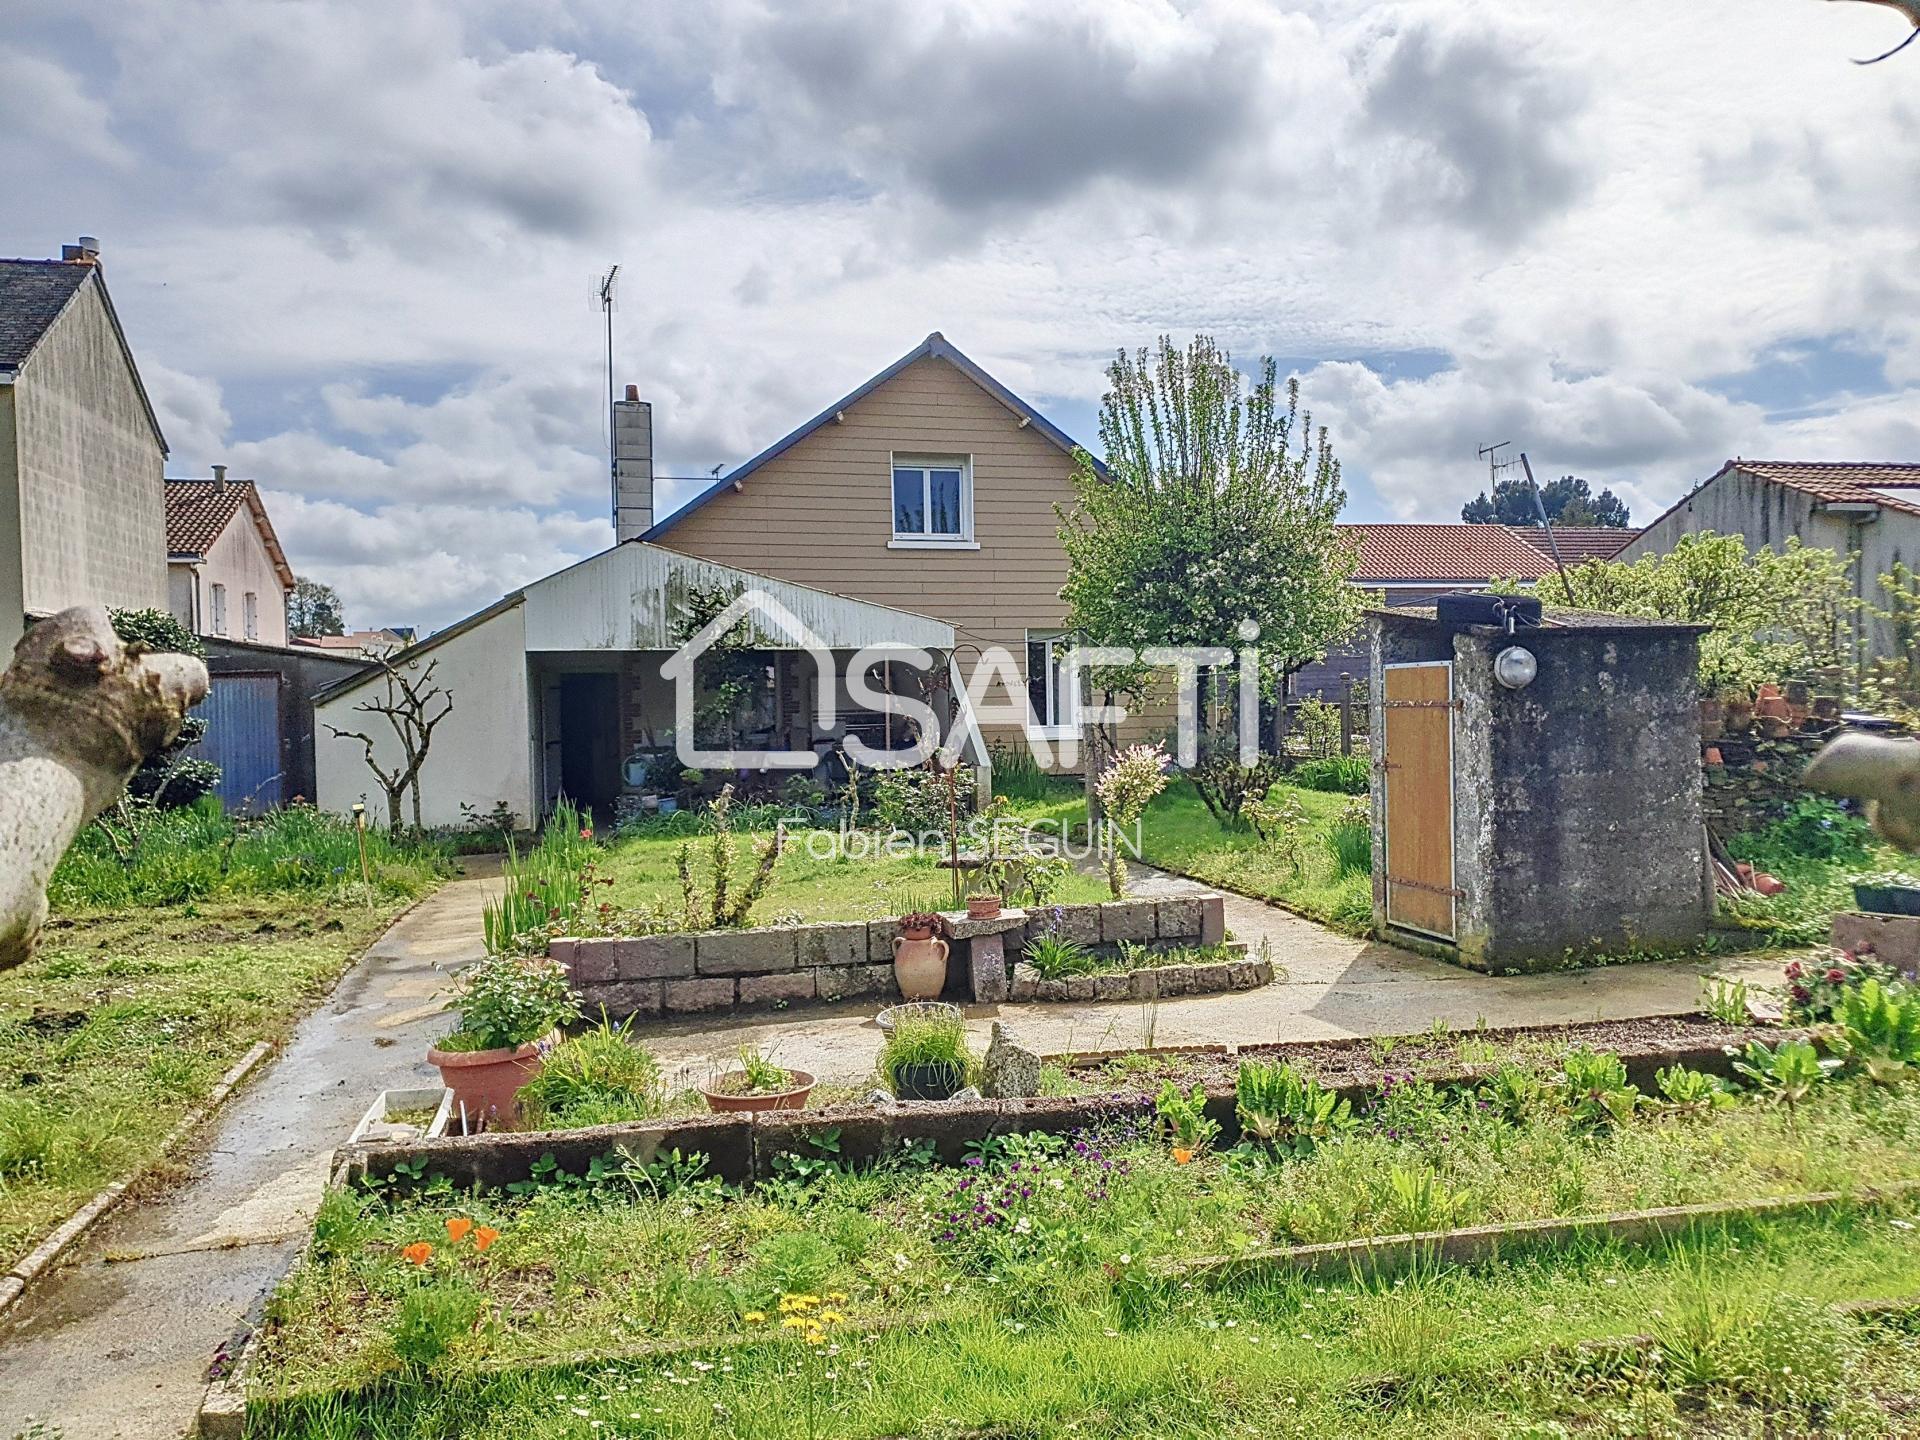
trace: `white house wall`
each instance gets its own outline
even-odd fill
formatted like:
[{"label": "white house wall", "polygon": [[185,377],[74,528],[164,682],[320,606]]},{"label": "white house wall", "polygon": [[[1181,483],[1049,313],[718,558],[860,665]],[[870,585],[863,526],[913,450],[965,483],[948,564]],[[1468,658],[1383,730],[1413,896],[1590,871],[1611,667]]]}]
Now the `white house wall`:
[{"label": "white house wall", "polygon": [[[503,800],[525,824],[533,814],[525,606],[516,604],[435,645],[418,663],[438,660],[435,683],[452,695],[454,710],[435,730],[422,776],[423,821],[430,826],[462,823],[464,804],[484,814]],[[371,818],[384,824],[385,794],[365,762],[361,742],[334,738],[326,726],[365,731],[376,738],[376,757],[387,768],[401,753],[385,717],[355,711],[356,704],[384,694],[384,682],[377,678],[315,704],[318,803],[328,811],[343,812],[364,796]],[[410,799],[402,815],[411,818]]]},{"label": "white house wall", "polygon": [[[226,589],[226,637],[257,640],[260,644],[287,645],[286,598],[279,572],[248,507],[242,505],[209,548],[200,570],[201,616],[203,627],[210,631],[212,585],[221,583]],[[258,614],[258,635],[249,638],[244,631],[244,595],[250,592],[256,595]]]},{"label": "white house wall", "polygon": [[[676,599],[691,585],[757,588],[778,601],[831,649],[851,651],[882,640],[944,651],[954,644],[953,626],[934,619],[689,557],[657,546],[627,542],[526,588],[525,594],[527,650],[532,651],[672,651]],[[770,646],[791,646],[790,638],[771,630],[765,638]]]}]

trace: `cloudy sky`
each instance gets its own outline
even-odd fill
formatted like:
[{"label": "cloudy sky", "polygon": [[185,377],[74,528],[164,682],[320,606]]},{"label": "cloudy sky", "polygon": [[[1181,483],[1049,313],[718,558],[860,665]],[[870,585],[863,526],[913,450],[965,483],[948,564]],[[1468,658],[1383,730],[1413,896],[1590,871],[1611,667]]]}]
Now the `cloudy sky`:
[{"label": "cloudy sky", "polygon": [[[1730,455],[1920,459],[1920,46],[1871,69],[1847,63],[1895,44],[1905,27],[1890,9],[1810,0],[1290,0],[700,0],[10,0],[0,51],[0,254],[46,256],[82,232],[100,236],[111,287],[183,476],[219,460],[260,481],[296,568],[341,588],[353,623],[442,624],[609,542],[598,273],[621,264],[616,372],[652,399],[663,473],[684,477],[739,462],[938,329],[1076,436],[1089,439],[1113,350],[1201,331],[1295,369],[1346,465],[1354,519],[1450,519],[1487,478],[1475,447],[1511,438],[1545,477],[1574,471],[1619,490],[1645,520]],[[698,485],[665,483],[669,507]]]}]

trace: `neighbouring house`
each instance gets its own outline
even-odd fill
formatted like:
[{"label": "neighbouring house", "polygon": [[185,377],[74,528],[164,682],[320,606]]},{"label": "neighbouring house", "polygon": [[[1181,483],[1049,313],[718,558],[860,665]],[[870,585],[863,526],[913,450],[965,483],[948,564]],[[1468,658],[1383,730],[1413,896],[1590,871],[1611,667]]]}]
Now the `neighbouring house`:
[{"label": "neighbouring house", "polygon": [[351,658],[374,659],[394,653],[414,643],[417,631],[410,625],[350,631],[341,635],[297,636],[290,642],[297,647],[312,648]]},{"label": "neighbouring house", "polygon": [[[1016,745],[1030,733],[1051,742],[1079,732],[1078,706],[1065,681],[1065,605],[1059,595],[1068,573],[1055,506],[1072,503],[1075,442],[936,331],[911,351],[718,480],[675,513],[655,522],[649,462],[621,476],[620,540],[636,537],[702,558],[930,616],[952,626],[970,652],[998,645],[1011,654],[1029,700],[1026,724],[988,724],[989,744]],[[650,418],[631,422],[651,434]]]},{"label": "neighbouring house", "polygon": [[166,443],[109,295],[96,241],[84,236],[57,260],[0,259],[0,655],[8,652],[28,621],[78,603],[165,610],[168,596],[163,488]]},{"label": "neighbouring house", "polygon": [[[1920,464],[1889,462],[1821,462],[1746,460],[1733,458],[1644,529],[1618,557],[1627,560],[1667,553],[1683,535],[1707,531],[1743,536],[1750,551],[1781,547],[1790,536],[1841,555],[1858,554],[1851,568],[1856,596],[1872,605],[1885,605],[1878,578],[1899,563],[1920,567]],[[1890,625],[1863,613],[1856,632],[1869,656],[1888,656],[1896,643]]]},{"label": "neighbouring house", "polygon": [[[752,601],[762,608],[744,615],[750,714],[731,749],[788,752],[811,768],[855,732],[875,746],[904,748],[912,742],[898,721],[852,701],[837,679],[849,654],[872,645],[916,646],[934,656],[936,676],[946,678],[957,635],[950,623],[628,540],[516,592],[393,657],[394,663],[422,681],[433,664],[432,684],[452,699],[452,710],[434,731],[420,779],[421,816],[427,825],[455,825],[503,804],[524,822],[547,814],[562,793],[609,821],[628,797],[675,795],[689,785],[674,754],[676,695],[672,659],[683,643],[698,651],[684,624],[705,596],[729,596],[728,607]],[[386,674],[373,666],[315,696],[318,804],[342,812],[363,798],[374,816],[384,816],[385,793],[367,764],[365,743],[332,732],[358,732],[372,739],[375,763],[391,770],[402,755],[388,720],[355,707],[386,699]],[[789,770],[748,764],[699,777],[708,794],[725,780],[776,787]],[[908,670],[883,663],[870,683],[927,696]],[[823,723],[822,669],[831,680],[832,723]],[[977,744],[963,752],[977,765],[986,757]]]},{"label": "neighbouring house", "polygon": [[[1359,523],[1341,527],[1359,541],[1359,561],[1352,584],[1380,595],[1388,608],[1429,605],[1436,596],[1455,590],[1480,588],[1500,579],[1539,582],[1554,573],[1554,563],[1544,529],[1476,523],[1386,524]],[[1369,667],[1368,639],[1364,628],[1347,641],[1332,648],[1323,660],[1303,667],[1293,675],[1289,689],[1295,696],[1337,697],[1345,676],[1363,682]],[[1589,559],[1613,559],[1637,532],[1607,527],[1555,527],[1553,533],[1562,563],[1571,566]]]},{"label": "neighbouring house", "polygon": [[196,634],[284,647],[288,642],[286,602],[295,580],[254,481],[228,480],[225,465],[213,465],[211,480],[169,478],[165,486],[169,606],[174,616]]}]

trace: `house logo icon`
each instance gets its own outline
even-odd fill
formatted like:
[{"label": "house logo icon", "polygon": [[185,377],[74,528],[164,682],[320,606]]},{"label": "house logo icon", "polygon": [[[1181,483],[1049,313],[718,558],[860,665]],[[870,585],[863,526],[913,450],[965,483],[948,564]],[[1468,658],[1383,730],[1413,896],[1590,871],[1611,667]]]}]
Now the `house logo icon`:
[{"label": "house logo icon", "polygon": [[756,642],[771,634],[781,635],[786,643],[776,647],[802,650],[813,659],[820,682],[816,687],[816,725],[821,732],[832,731],[836,722],[835,660],[831,650],[809,626],[766,591],[755,588],[745,590],[672,653],[661,666],[660,674],[673,682],[676,752],[681,763],[690,768],[811,770],[819,760],[813,749],[745,750],[710,750],[701,748],[695,730],[697,659],[745,620],[750,621]]}]

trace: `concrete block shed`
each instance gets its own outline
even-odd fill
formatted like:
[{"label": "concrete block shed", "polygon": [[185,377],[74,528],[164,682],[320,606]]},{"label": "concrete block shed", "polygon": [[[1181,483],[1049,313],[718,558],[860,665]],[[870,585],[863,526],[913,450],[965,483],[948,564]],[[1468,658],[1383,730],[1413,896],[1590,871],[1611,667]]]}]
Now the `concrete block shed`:
[{"label": "concrete block shed", "polygon": [[1710,924],[1714,902],[1703,821],[1696,676],[1699,627],[1582,611],[1548,609],[1538,626],[1503,627],[1442,622],[1432,607],[1369,611],[1375,773],[1373,791],[1375,933],[1496,973],[1545,969],[1603,954],[1670,951],[1697,942]]}]

